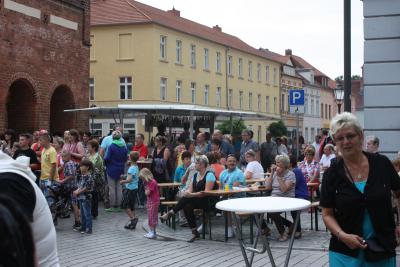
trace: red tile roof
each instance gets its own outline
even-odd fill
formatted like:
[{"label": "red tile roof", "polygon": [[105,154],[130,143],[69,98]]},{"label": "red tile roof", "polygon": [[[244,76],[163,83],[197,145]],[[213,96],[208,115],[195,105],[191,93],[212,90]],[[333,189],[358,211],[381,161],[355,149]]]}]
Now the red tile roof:
[{"label": "red tile roof", "polygon": [[153,23],[208,40],[235,49],[280,63],[273,54],[270,54],[253,47],[236,37],[223,32],[189,20],[179,16],[174,15],[170,12],[155,8],[145,4],[132,0],[91,0],[91,26],[122,24],[134,24]]},{"label": "red tile roof", "polygon": [[297,65],[299,65],[303,68],[307,68],[312,69],[314,70],[314,74],[316,77],[320,76],[324,76],[329,78],[329,77],[320,71],[305,60],[299,56],[293,55],[291,57],[293,63]]}]

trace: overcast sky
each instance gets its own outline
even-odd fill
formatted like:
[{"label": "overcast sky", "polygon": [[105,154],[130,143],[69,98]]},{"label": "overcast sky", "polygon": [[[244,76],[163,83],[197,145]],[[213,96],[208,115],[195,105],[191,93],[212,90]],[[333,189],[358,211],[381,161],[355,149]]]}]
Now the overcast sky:
[{"label": "overcast sky", "polygon": [[[303,57],[307,61],[333,79],[343,73],[343,0],[227,0],[138,0],[141,2],[165,10],[175,8],[181,11],[181,16],[210,27],[217,24],[221,27],[224,32],[237,36],[250,45],[256,48],[262,47],[281,54],[288,48],[292,49],[293,54]],[[358,0],[352,0],[352,75],[357,74],[361,75],[361,67],[363,63],[363,30],[362,1]]]}]

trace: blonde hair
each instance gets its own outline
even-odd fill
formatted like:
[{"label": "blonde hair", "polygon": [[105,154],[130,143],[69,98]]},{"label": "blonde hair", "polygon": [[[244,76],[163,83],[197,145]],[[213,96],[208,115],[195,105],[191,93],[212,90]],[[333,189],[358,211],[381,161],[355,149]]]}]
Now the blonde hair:
[{"label": "blonde hair", "polygon": [[349,127],[353,127],[356,131],[358,133],[362,134],[363,130],[359,122],[356,117],[352,114],[348,112],[344,112],[339,114],[338,114],[331,120],[330,125],[330,130],[332,135],[336,134],[337,131],[343,128]]},{"label": "blonde hair", "polygon": [[149,169],[145,168],[144,168],[140,170],[139,175],[140,178],[147,182],[149,182],[154,179],[153,175]]}]

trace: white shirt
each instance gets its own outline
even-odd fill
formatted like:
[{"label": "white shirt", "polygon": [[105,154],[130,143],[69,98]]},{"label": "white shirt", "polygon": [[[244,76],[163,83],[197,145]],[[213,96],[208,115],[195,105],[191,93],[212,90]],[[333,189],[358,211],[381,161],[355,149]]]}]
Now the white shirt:
[{"label": "white shirt", "polygon": [[248,163],[244,172],[246,175],[246,172],[251,172],[252,174],[252,175],[251,179],[264,178],[264,171],[262,165],[257,161],[255,160]]},{"label": "white shirt", "polygon": [[320,165],[325,168],[331,167],[330,166],[331,162],[331,158],[332,159],[336,157],[335,154],[330,154],[329,156],[325,156],[327,155],[325,154],[324,153],[320,161]]},{"label": "white shirt", "polygon": [[288,151],[285,145],[284,144],[280,144],[282,145],[279,145],[277,151],[278,149],[278,154],[281,155],[288,155]]},{"label": "white shirt", "polygon": [[36,197],[36,204],[33,213],[33,222],[31,223],[33,238],[35,243],[36,255],[38,259],[39,267],[58,267],[59,263],[56,240],[56,234],[52,218],[48,204],[43,194],[38,186],[34,182],[36,178],[29,167],[29,160],[24,160],[25,157],[19,157],[18,160],[13,160],[12,158],[0,151],[0,173],[4,173],[9,172],[17,174],[29,181],[34,189]]}]

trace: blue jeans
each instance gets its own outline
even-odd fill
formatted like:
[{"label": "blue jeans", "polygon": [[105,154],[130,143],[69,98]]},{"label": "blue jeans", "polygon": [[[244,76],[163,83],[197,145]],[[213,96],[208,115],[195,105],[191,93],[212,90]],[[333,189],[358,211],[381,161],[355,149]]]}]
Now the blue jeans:
[{"label": "blue jeans", "polygon": [[83,229],[85,231],[92,230],[92,224],[91,205],[91,200],[89,199],[79,199],[78,201],[81,214],[81,229]]}]

